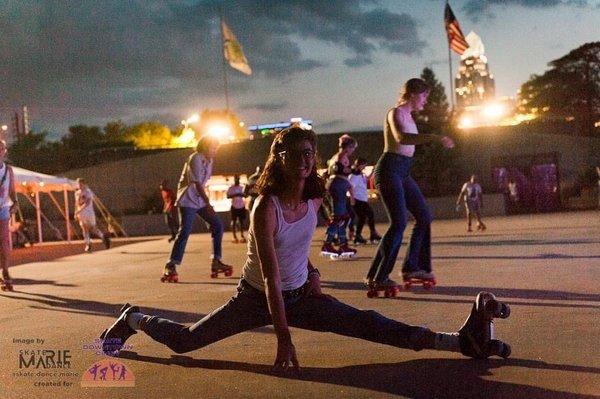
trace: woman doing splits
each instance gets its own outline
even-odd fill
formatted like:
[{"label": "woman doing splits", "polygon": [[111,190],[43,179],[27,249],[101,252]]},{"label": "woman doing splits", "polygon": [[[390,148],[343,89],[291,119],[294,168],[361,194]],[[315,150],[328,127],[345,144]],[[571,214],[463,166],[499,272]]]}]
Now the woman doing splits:
[{"label": "woman doing splits", "polygon": [[377,312],[360,310],[339,301],[321,292],[319,272],[308,259],[312,238],[315,231],[318,210],[324,191],[324,184],[316,170],[316,141],[314,132],[293,127],[279,133],[273,142],[264,171],[257,185],[259,196],[251,217],[251,224],[248,234],[248,255],[236,293],[228,302],[190,327],[152,315],[143,314],[138,307],[125,304],[118,319],[102,335],[104,353],[116,355],[130,336],[139,330],[178,353],[189,352],[242,332],[272,324],[276,333],[277,345],[274,366],[275,371],[299,370],[299,363],[290,328],[294,327],[321,332],[330,332],[412,350],[433,349],[462,352],[466,356],[484,358],[492,355],[509,356],[510,346],[493,338],[492,317],[507,317],[509,308],[487,293],[480,293],[465,324],[457,333],[436,333],[424,327],[408,325],[385,317]]}]

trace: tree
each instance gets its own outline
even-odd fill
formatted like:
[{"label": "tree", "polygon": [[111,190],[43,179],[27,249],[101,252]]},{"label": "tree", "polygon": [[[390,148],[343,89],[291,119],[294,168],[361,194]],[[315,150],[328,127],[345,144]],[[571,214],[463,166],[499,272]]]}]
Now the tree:
[{"label": "tree", "polygon": [[19,140],[15,142],[10,146],[8,154],[11,163],[17,166],[29,169],[33,169],[39,171],[48,172],[47,165],[47,158],[48,152],[45,151],[47,144],[46,139],[47,133],[38,133],[31,132],[28,134],[21,136]]},{"label": "tree", "polygon": [[77,125],[69,127],[69,133],[61,139],[61,141],[65,148],[77,151],[82,151],[94,149],[105,144],[105,136],[99,127],[95,126],[80,125]]},{"label": "tree", "polygon": [[589,135],[595,122],[600,115],[600,42],[591,42],[578,47],[562,57],[552,61],[548,65],[552,68],[541,75],[532,75],[529,80],[521,86],[519,97],[519,112],[529,114],[535,114],[541,119],[556,119],[556,118],[579,121]]},{"label": "tree", "polygon": [[448,120],[449,112],[449,107],[447,97],[445,93],[445,89],[442,83],[438,81],[432,69],[427,67],[422,70],[421,77],[431,88],[428,98],[428,100],[423,110],[419,113],[418,120],[426,123],[434,130],[439,131]]},{"label": "tree", "polygon": [[154,122],[145,122],[139,123],[126,129],[124,136],[124,141],[133,143],[136,147],[144,149],[155,148],[166,148],[170,147],[173,136],[169,128],[159,122]]},{"label": "tree", "polygon": [[107,143],[113,146],[127,145],[131,143],[126,140],[127,126],[120,120],[116,121],[112,121],[107,123],[104,128],[104,133]]}]

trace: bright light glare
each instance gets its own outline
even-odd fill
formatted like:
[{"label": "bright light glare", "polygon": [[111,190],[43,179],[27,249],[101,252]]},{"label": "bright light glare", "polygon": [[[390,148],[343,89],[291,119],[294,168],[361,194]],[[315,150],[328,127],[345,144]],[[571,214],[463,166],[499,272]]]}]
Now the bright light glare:
[{"label": "bright light glare", "polygon": [[206,129],[207,134],[216,138],[221,138],[229,136],[231,133],[230,127],[226,125],[219,123],[209,125]]},{"label": "bright light glare", "polygon": [[7,131],[8,127],[7,125],[2,125],[1,128],[2,131]]},{"label": "bright light glare", "polygon": [[460,128],[464,129],[473,127],[473,122],[470,118],[466,117],[462,117],[459,124],[459,128]]},{"label": "bright light glare", "polygon": [[184,128],[180,136],[174,138],[172,142],[173,146],[177,148],[186,148],[195,146],[195,133],[193,129],[189,128]]},{"label": "bright light glare", "polygon": [[502,116],[505,112],[505,108],[500,104],[490,104],[486,106],[485,106],[483,110],[484,115],[489,118],[497,118]]},{"label": "bright light glare", "polygon": [[198,114],[194,114],[188,118],[187,121],[189,123],[196,123],[200,120],[200,116]]}]

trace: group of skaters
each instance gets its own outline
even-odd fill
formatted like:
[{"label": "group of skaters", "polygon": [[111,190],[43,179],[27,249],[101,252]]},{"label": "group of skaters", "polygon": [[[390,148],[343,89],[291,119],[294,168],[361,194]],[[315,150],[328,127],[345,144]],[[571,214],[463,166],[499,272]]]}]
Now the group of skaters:
[{"label": "group of skaters", "polygon": [[[247,256],[235,294],[228,302],[190,326],[143,312],[140,307],[125,303],[116,321],[101,334],[105,354],[117,355],[127,339],[140,331],[177,353],[189,352],[242,332],[273,324],[277,342],[274,371],[299,370],[299,363],[290,327],[338,334],[416,351],[427,349],[459,352],[468,357],[483,358],[495,355],[507,358],[510,354],[510,346],[494,338],[493,319],[509,317],[509,307],[489,293],[479,292],[464,325],[455,332],[439,332],[388,318],[377,312],[357,309],[321,292],[321,273],[309,259],[312,238],[317,225],[319,210],[328,192],[332,198],[332,216],[327,231],[326,243],[333,243],[336,236],[340,246],[347,245],[347,237],[343,228],[349,221],[346,193],[352,191],[351,206],[358,198],[348,178],[352,173],[348,157],[357,144],[347,136],[341,140],[340,150],[329,164],[331,176],[326,182],[317,172],[317,149],[315,132],[293,126],[278,133],[273,141],[264,169],[255,183],[256,196],[250,217],[250,226],[247,236]],[[395,284],[390,278],[406,226],[408,212],[412,213],[416,220],[402,268],[402,277],[434,278],[431,265],[431,214],[418,186],[410,174],[415,145],[437,141],[447,148],[454,147],[449,137],[419,134],[410,112],[422,110],[430,90],[422,79],[409,79],[397,104],[387,112],[384,125],[385,149],[375,167],[374,178],[391,222],[389,228],[380,240],[366,280],[368,287],[383,287]],[[176,268],[181,262],[194,216],[199,215],[210,225],[213,242],[212,270],[217,272],[228,266],[221,262],[222,225],[209,203],[205,189],[219,142],[204,136],[183,169],[176,200],[182,223],[174,239],[174,246],[165,268],[165,278],[176,276]]]}]

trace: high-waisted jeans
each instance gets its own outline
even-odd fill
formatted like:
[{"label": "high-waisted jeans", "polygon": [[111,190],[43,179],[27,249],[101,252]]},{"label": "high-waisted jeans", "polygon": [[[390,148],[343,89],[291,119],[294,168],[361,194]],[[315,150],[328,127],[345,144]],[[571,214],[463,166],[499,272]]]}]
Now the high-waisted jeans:
[{"label": "high-waisted jeans", "polygon": [[176,264],[181,264],[189,236],[192,231],[194,220],[198,214],[210,227],[213,246],[213,259],[221,259],[222,253],[222,248],[223,226],[219,217],[211,207],[206,207],[199,209],[187,207],[178,207],[181,223],[171,252],[170,261]]},{"label": "high-waisted jeans", "polygon": [[407,272],[421,270],[431,273],[431,230],[432,214],[417,184],[410,175],[412,158],[393,153],[384,153],[380,158],[375,167],[375,183],[383,201],[390,220],[390,225],[379,244],[376,255],[366,278],[381,282],[388,278],[394,267],[402,241],[403,234],[407,224],[408,210],[414,217],[416,222],[411,235],[410,242],[404,261],[402,271]]},{"label": "high-waisted jeans", "polygon": [[[299,296],[285,299],[285,311],[289,326],[315,331],[330,332],[403,348],[418,350],[422,349],[423,335],[427,328],[408,325],[385,317],[377,312],[369,310],[360,310],[331,298],[310,296]],[[272,319],[265,294],[241,280],[236,293],[227,303],[212,312],[193,325],[189,326],[155,316],[150,317],[141,327],[147,335],[178,353],[185,353],[208,345],[239,333],[272,324]]]}]

